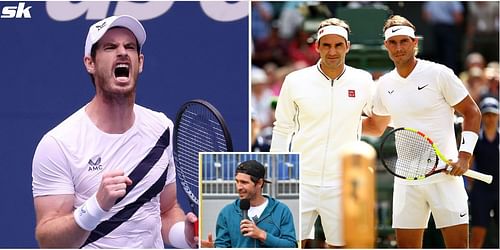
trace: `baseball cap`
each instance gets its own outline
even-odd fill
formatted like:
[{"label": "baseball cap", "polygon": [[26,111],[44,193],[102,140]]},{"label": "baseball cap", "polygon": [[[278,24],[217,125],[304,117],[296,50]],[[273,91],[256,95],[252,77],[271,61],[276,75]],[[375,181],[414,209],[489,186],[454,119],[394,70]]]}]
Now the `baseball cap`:
[{"label": "baseball cap", "polygon": [[265,167],[262,164],[255,160],[250,160],[242,162],[237,166],[236,173],[242,173],[247,174],[254,177],[258,179],[263,179],[265,183],[271,183],[271,182],[265,179],[266,173]]},{"label": "baseball cap", "polygon": [[101,39],[104,34],[112,27],[123,27],[129,29],[134,35],[138,41],[141,48],[144,44],[146,39],[146,33],[144,28],[140,22],[135,18],[131,16],[127,15],[121,15],[119,16],[111,16],[95,23],[90,26],[87,36],[85,46],[85,56],[90,56],[92,46]]},{"label": "baseball cap", "polygon": [[485,97],[480,103],[480,109],[482,114],[487,113],[492,113],[499,114],[499,106],[498,108],[499,103],[497,99],[493,97]]}]

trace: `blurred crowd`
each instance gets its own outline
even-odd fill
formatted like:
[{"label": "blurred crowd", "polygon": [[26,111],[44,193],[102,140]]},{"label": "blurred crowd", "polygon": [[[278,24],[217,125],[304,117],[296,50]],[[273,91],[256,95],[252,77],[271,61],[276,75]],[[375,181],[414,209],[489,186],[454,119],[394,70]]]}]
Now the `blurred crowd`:
[{"label": "blurred crowd", "polygon": [[[251,131],[252,151],[268,151],[270,146],[276,103],[284,78],[288,73],[317,63],[319,56],[315,49],[315,39],[316,25],[310,25],[310,20],[320,20],[335,16],[335,9],[340,8],[383,8],[394,14],[399,14],[400,9],[394,11],[390,8],[398,2],[317,2],[305,1],[273,2],[260,1],[252,2],[251,13],[252,54],[251,87],[251,101],[252,127]],[[419,20],[410,20],[419,23],[416,28],[430,30],[425,39],[433,39],[434,53],[416,57],[441,63],[454,70],[478,105],[484,97],[495,97],[498,101],[499,87],[499,2],[448,2],[428,2],[412,3],[419,6],[420,12]],[[363,68],[372,73],[375,81],[380,75],[380,71]],[[428,27],[418,27],[424,25]]]}]

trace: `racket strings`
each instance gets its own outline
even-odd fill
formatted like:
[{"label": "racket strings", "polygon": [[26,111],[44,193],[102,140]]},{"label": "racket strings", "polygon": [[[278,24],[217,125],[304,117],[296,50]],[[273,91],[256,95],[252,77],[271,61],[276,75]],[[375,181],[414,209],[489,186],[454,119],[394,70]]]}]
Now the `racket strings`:
[{"label": "racket strings", "polygon": [[390,168],[395,174],[408,179],[420,179],[425,177],[435,169],[437,156],[432,146],[427,140],[427,139],[412,131],[404,130],[399,130],[394,133],[395,151],[395,155],[397,156],[386,161],[386,167]]},{"label": "racket strings", "polygon": [[200,104],[194,103],[187,106],[180,117],[176,125],[177,133],[176,152],[178,165],[177,170],[182,186],[192,201],[198,204],[197,196],[198,192],[199,173],[198,162],[199,159],[198,152],[223,152],[228,151],[228,146],[226,141],[225,130],[216,115],[206,107]]},{"label": "racket strings", "polygon": [[216,116],[209,112],[201,110],[186,110],[184,114],[180,125],[183,129],[179,128],[179,133],[184,133],[180,136],[187,138],[190,138],[193,146],[199,149],[205,149],[197,152],[206,152],[210,150],[219,151],[227,151],[227,146],[224,131]]}]

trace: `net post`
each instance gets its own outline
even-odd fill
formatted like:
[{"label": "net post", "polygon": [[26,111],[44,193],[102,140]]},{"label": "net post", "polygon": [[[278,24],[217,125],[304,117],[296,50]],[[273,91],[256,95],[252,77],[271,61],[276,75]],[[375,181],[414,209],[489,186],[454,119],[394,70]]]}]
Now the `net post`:
[{"label": "net post", "polygon": [[376,209],[375,198],[376,200],[375,186],[376,152],[374,148],[366,142],[359,141],[345,145],[341,151],[341,164],[343,173],[342,178],[342,202],[343,228],[345,244],[345,248],[374,248],[376,240],[376,224],[375,213]]}]

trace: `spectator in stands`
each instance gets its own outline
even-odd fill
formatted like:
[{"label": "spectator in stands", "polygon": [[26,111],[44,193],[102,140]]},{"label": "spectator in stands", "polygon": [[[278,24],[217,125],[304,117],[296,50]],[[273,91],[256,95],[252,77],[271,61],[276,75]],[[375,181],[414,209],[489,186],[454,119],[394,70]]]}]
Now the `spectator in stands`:
[{"label": "spectator in stands", "polygon": [[252,111],[251,118],[251,124],[252,128],[251,135],[251,151],[254,152],[269,152],[271,143],[272,133],[272,127],[268,126],[269,127],[262,127],[259,121],[258,121],[256,113]]},{"label": "spectator in stands", "polygon": [[271,32],[272,22],[274,14],[273,6],[269,2],[263,1],[252,1],[252,38],[255,43],[258,44],[265,41],[270,38]]},{"label": "spectator in stands", "polygon": [[[492,97],[485,97],[480,104],[482,116],[482,126],[477,144],[474,150],[474,169],[482,173],[493,175],[493,182],[489,184],[469,179],[472,183],[468,186],[472,186],[470,193],[471,235],[470,248],[482,248],[488,228],[493,218],[497,227],[499,222],[498,218],[499,198],[499,186],[498,182],[499,174],[499,141],[498,118],[499,109],[498,104],[498,100]],[[492,219],[490,215],[493,210],[493,217]],[[497,244],[494,248],[498,248]]]},{"label": "spectator in stands", "polygon": [[488,82],[487,84],[488,88],[488,92],[485,96],[495,97],[498,101],[499,95],[499,78],[500,74],[499,70],[499,66],[498,62],[490,62],[486,68],[485,69],[485,76]]},{"label": "spectator in stands", "polygon": [[472,67],[469,71],[469,73],[468,80],[464,83],[470,95],[476,103],[480,103],[481,97],[487,94],[489,90],[488,87],[488,82],[485,75],[485,71],[482,69],[478,67]]},{"label": "spectator in stands", "polygon": [[472,1],[467,2],[468,10],[468,16],[466,30],[466,52],[476,51],[485,56],[487,62],[500,60],[499,59],[499,2],[498,1]]},{"label": "spectator in stands", "polygon": [[[236,186],[239,196],[235,201],[225,206],[218,215],[216,229],[216,238],[214,242],[210,232],[207,240],[202,240],[202,247],[233,248],[259,248],[263,247],[284,248],[297,248],[297,243],[295,233],[295,228],[292,214],[287,205],[271,197],[262,194],[265,183],[271,183],[265,179],[266,175],[265,167],[257,161],[253,160],[249,160],[239,164],[236,170]],[[239,207],[243,199],[250,200],[250,209],[244,211]]]},{"label": "spectator in stands", "polygon": [[476,52],[473,52],[468,54],[465,60],[465,70],[463,71],[459,74],[459,78],[465,83],[468,81],[469,73],[470,75],[470,70],[474,67],[478,67],[482,69],[484,69],[486,65],[485,59],[484,58],[480,53]]},{"label": "spectator in stands", "polygon": [[457,67],[459,43],[460,28],[464,19],[463,11],[463,7],[461,3],[457,1],[431,1],[424,3],[422,12],[423,20],[431,24],[432,34],[435,41],[435,46],[434,50],[437,56],[435,57],[436,62],[443,64],[453,69],[457,73],[458,67]]},{"label": "spectator in stands", "polygon": [[271,152],[302,152],[300,195],[301,201],[302,240],[306,238],[310,233],[319,214],[322,218],[326,241],[329,246],[344,246],[341,215],[341,187],[340,150],[342,146],[348,143],[359,140],[360,136],[361,116],[362,112],[369,113],[371,95],[370,90],[373,84],[370,73],[345,65],[345,59],[350,47],[349,36],[350,29],[345,21],[335,18],[330,18],[321,22],[317,30],[317,51],[321,59],[315,65],[289,73],[285,79],[278,100],[271,147]]},{"label": "spectator in stands", "polygon": [[252,82],[251,91],[251,104],[253,108],[257,118],[262,127],[270,126],[273,122],[271,106],[270,105],[273,97],[273,93],[270,87],[269,81],[266,72],[262,69],[256,66],[252,66],[251,73],[251,84]]},{"label": "spectator in stands", "polygon": [[302,63],[307,66],[310,66],[315,64],[319,58],[313,39],[309,33],[305,32],[302,28],[298,28],[295,33],[293,39],[288,46],[288,55],[291,61],[298,63]]},{"label": "spectator in stands", "polygon": [[304,14],[304,10],[307,4],[305,1],[288,1],[283,4],[279,17],[277,25],[278,25],[279,35],[281,39],[291,40],[295,34],[295,31],[300,28],[302,28],[303,23],[305,19]]},{"label": "spectator in stands", "polygon": [[283,66],[288,64],[289,60],[287,52],[287,46],[288,42],[285,40],[280,38],[278,34],[278,30],[276,26],[272,26],[270,35],[269,35],[268,39],[258,42],[254,42],[254,48],[255,50],[252,56],[252,64],[261,67],[267,63],[272,62],[279,66]]}]

